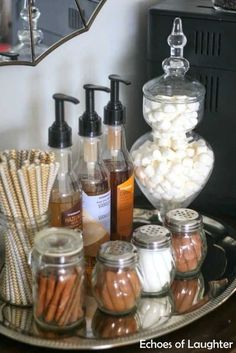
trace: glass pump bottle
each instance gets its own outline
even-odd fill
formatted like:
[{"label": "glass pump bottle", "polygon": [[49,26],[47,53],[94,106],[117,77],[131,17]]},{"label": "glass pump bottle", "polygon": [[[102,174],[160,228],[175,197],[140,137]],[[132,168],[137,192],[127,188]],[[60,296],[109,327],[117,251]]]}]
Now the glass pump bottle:
[{"label": "glass pump bottle", "polygon": [[59,171],[52,190],[49,205],[51,222],[51,226],[58,227],[69,227],[67,228],[82,230],[82,216],[81,209],[82,205],[81,200],[82,197],[81,192],[81,188],[78,182],[74,180],[72,173],[72,131],[64,119],[64,102],[67,101],[76,104],[80,103],[77,99],[63,94],[54,94],[56,119],[52,126],[49,129],[49,145],[54,153],[55,153],[56,159],[60,164]]},{"label": "glass pump bottle", "polygon": [[110,190],[109,176],[101,155],[101,137],[102,133],[101,126],[101,119],[95,111],[94,102],[94,91],[101,91],[110,92],[109,88],[88,84],[84,86],[86,93],[86,110],[83,115],[79,118],[79,158],[76,170],[82,186],[83,194],[82,208],[83,212],[83,230],[84,250],[87,263],[87,272],[89,277],[95,263],[97,252],[101,244],[110,239],[110,203],[111,199]]},{"label": "glass pump bottle", "polygon": [[132,231],[133,217],[134,189],[133,165],[127,149],[126,144],[124,125],[126,117],[126,110],[119,99],[119,86],[121,82],[129,86],[129,81],[123,79],[117,75],[110,75],[109,78],[111,82],[111,95],[110,100],[104,110],[104,136],[103,159],[109,171],[111,190],[111,240],[130,240]]}]

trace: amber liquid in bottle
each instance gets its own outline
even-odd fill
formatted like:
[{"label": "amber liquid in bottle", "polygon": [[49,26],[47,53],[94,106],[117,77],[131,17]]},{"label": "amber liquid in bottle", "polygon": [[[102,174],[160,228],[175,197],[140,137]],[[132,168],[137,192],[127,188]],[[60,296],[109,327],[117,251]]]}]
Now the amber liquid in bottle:
[{"label": "amber liquid in bottle", "polygon": [[49,205],[49,209],[50,225],[54,227],[64,227],[78,230],[82,230],[82,197],[80,184],[76,180],[75,182],[71,167],[72,161],[72,152],[71,148],[66,148],[64,149],[53,149],[56,157],[60,164],[59,170],[51,192]]},{"label": "amber liquid in bottle", "polygon": [[132,188],[133,180],[133,168],[131,164],[122,162],[113,162],[109,160],[104,160],[105,164],[109,171],[110,176],[111,196],[111,240],[122,240],[129,241],[131,237],[132,233],[133,213],[133,192],[124,195],[124,189],[119,191],[119,187],[127,183],[126,187]]},{"label": "amber liquid in bottle", "polygon": [[72,193],[74,194],[62,197],[56,190],[53,190],[51,197],[51,200],[49,206],[49,210],[51,222],[51,226],[56,227],[65,227],[69,228],[82,230],[82,221],[81,206],[82,208],[81,201],[81,196],[79,191]]},{"label": "amber liquid in bottle", "polygon": [[86,270],[88,278],[88,287],[90,286],[91,274],[95,264],[97,253],[101,245],[102,244],[110,240],[110,204],[111,200],[110,189],[109,176],[104,163],[100,156],[100,136],[95,138],[86,138],[80,137],[80,156],[77,171],[82,188],[83,194],[82,206],[83,218],[83,229],[84,249],[84,253],[86,261]]},{"label": "amber liquid in bottle", "polygon": [[[93,237],[99,236],[99,240],[95,241],[89,246],[85,246],[85,253],[87,269],[87,273],[89,280],[91,277],[91,272],[95,265],[96,261],[96,255],[101,244],[102,244],[110,240],[110,233],[108,232],[104,233],[104,228],[100,228],[98,223],[88,222],[85,220],[83,224],[83,232],[85,236],[89,236]],[[103,180],[94,181],[81,179],[81,183],[83,191],[89,196],[97,196],[105,194],[110,190],[109,183],[108,179],[104,178]]]}]

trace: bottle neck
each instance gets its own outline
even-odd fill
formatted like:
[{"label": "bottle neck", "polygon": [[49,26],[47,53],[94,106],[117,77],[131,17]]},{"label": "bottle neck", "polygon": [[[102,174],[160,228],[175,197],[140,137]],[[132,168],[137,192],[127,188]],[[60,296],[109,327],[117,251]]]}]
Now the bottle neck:
[{"label": "bottle neck", "polygon": [[105,125],[104,127],[104,131],[105,149],[109,150],[110,154],[114,157],[118,155],[120,151],[126,152],[127,151],[125,133],[124,126],[122,125],[115,126],[109,125]]},{"label": "bottle neck", "polygon": [[100,161],[101,159],[101,138],[100,136],[91,138],[89,137],[81,137],[80,135],[80,158],[85,162],[89,164],[94,164]]},{"label": "bottle neck", "polygon": [[72,169],[72,148],[70,147],[66,148],[60,149],[55,148],[51,148],[51,150],[55,153],[56,161],[59,162],[60,165],[58,173],[58,177],[64,177],[66,174],[71,173]]}]

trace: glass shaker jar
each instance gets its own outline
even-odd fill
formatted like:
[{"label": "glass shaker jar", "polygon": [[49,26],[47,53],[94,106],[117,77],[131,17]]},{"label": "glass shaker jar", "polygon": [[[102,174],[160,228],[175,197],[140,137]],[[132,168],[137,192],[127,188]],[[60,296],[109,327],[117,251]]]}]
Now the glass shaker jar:
[{"label": "glass shaker jar", "polygon": [[101,245],[97,258],[97,263],[92,274],[92,284],[93,292],[98,304],[99,309],[106,313],[116,315],[122,315],[131,312],[136,306],[141,295],[142,287],[137,267],[137,262],[138,260],[136,247],[130,243],[123,241],[110,241]]},{"label": "glass shaker jar", "polygon": [[175,257],[176,269],[176,275],[179,277],[192,277],[196,275],[200,270],[202,264],[206,256],[207,250],[207,246],[205,233],[203,229],[203,224],[202,217],[199,213],[195,211],[190,209],[181,208],[179,209],[171,210],[166,214],[165,221],[165,226],[169,229],[172,234],[172,245]]},{"label": "glass shaker jar", "polygon": [[143,283],[143,293],[145,294],[154,295],[166,292],[170,287],[175,275],[175,264],[172,253],[171,243],[171,239],[169,230],[161,226],[155,225],[145,225],[135,229],[132,240],[133,244],[137,247],[139,258],[139,269],[142,275]]},{"label": "glass shaker jar", "polygon": [[131,154],[133,158],[136,181],[142,191],[155,208],[159,209],[159,216],[162,221],[165,214],[169,210],[181,207],[187,207],[204,187],[212,171],[214,162],[214,156],[211,148],[207,142],[192,131],[202,119],[204,107],[205,88],[201,83],[194,79],[189,78],[186,74],[190,66],[188,60],[183,57],[183,51],[187,41],[182,29],[182,23],[180,18],[175,18],[172,31],[167,41],[170,47],[170,57],[164,60],[162,66],[165,74],[148,82],[143,86],[143,112],[144,118],[152,130],[139,138],[132,147]]},{"label": "glass shaker jar", "polygon": [[82,234],[68,229],[60,228],[50,228],[41,231],[36,235],[31,258],[33,277],[33,286],[34,316],[37,323],[44,329],[67,330],[76,326],[84,319],[84,304],[85,290],[84,286],[85,282],[84,268],[83,245]]}]

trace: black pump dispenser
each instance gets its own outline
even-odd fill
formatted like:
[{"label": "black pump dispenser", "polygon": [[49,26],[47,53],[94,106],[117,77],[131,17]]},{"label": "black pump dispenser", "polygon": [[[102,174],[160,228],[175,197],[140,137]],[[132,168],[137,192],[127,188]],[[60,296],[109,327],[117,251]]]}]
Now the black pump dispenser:
[{"label": "black pump dispenser", "polygon": [[48,145],[53,148],[57,148],[60,149],[70,147],[72,146],[72,130],[70,126],[68,125],[64,119],[64,105],[65,101],[70,102],[76,104],[80,103],[79,102],[76,98],[62,94],[58,93],[53,95],[53,99],[55,100],[55,117],[56,117],[55,121],[52,125],[48,130]]},{"label": "black pump dispenser", "polygon": [[101,123],[101,119],[98,115],[95,110],[94,93],[95,91],[99,91],[110,92],[110,89],[106,87],[89,84],[87,84],[82,87],[85,89],[86,93],[86,110],[83,115],[79,118],[79,135],[85,137],[96,137],[101,135],[102,134]]},{"label": "black pump dispenser", "polygon": [[124,79],[118,75],[110,75],[109,78],[111,82],[111,97],[109,102],[105,108],[104,109],[104,124],[107,125],[121,125],[125,123],[126,115],[126,109],[122,104],[119,99],[119,87],[120,83],[123,83],[130,86],[131,82]]}]

